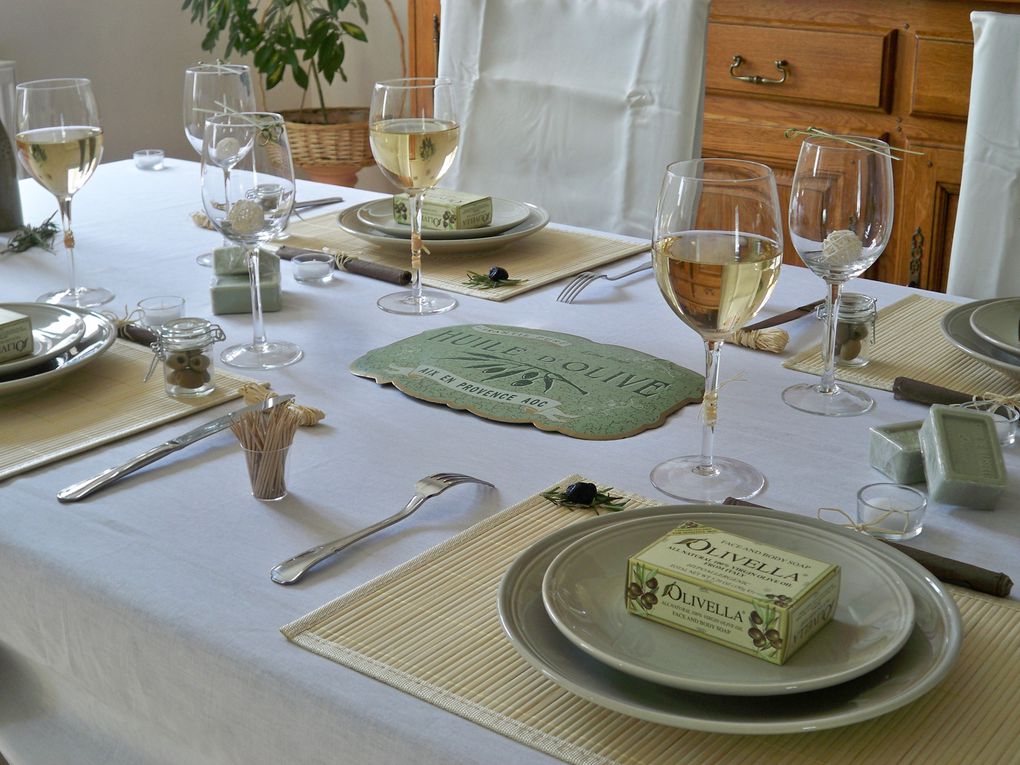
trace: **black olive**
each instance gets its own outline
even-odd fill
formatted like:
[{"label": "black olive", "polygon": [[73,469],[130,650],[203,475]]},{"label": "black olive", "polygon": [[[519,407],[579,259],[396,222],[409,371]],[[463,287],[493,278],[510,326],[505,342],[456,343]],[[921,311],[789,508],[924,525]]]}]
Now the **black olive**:
[{"label": "black olive", "polygon": [[564,493],[564,499],[568,502],[581,505],[592,505],[595,499],[597,492],[597,488],[594,483],[582,482],[577,482],[569,485]]},{"label": "black olive", "polygon": [[488,278],[493,281],[499,281],[508,279],[509,275],[506,269],[498,266],[493,266],[488,273]]},{"label": "black olive", "polygon": [[655,591],[658,587],[658,583],[657,579],[653,577],[646,581],[646,585],[649,591]]}]

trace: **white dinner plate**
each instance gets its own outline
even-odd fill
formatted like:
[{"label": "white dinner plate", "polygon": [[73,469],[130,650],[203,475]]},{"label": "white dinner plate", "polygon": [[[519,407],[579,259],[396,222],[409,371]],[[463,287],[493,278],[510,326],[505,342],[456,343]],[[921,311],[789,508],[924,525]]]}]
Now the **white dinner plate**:
[{"label": "white dinner plate", "polygon": [[[547,536],[520,555],[503,576],[497,601],[502,627],[521,656],[550,679],[586,699],[623,714],[665,725],[715,732],[747,734],[794,733],[838,727],[870,719],[895,710],[927,693],[947,675],[957,658],[962,638],[961,619],[951,596],[934,576],[893,548],[859,533],[815,520],[764,509],[723,511],[712,505],[681,505],[625,511],[584,520]],[[632,519],[669,515],[702,522],[714,527],[735,531],[743,521],[768,518],[810,528],[819,535],[842,540],[845,545],[864,545],[896,570],[910,592],[915,604],[915,626],[903,648],[887,662],[858,678],[824,689],[763,699],[759,696],[727,696],[686,691],[651,682],[618,671],[590,657],[567,640],[550,621],[541,598],[542,579],[549,564],[563,548],[590,533]]]},{"label": "white dinner plate", "polygon": [[676,527],[676,517],[664,516],[617,523],[586,536],[558,553],[545,574],[542,593],[546,609],[557,628],[581,650],[618,670],[656,683],[706,693],[745,696],[781,695],[818,689],[841,683],[870,671],[894,655],[909,637],[914,625],[914,603],[903,581],[889,565],[865,547],[815,533],[814,529],[766,518],[742,519],[734,533],[841,567],[840,597],[832,620],[781,666],[629,613],[623,598],[627,559]]},{"label": "white dinner plate", "polygon": [[[486,237],[429,241],[428,248],[431,253],[437,255],[468,255],[496,250],[521,239],[532,235],[544,228],[549,222],[549,214],[540,207],[523,202],[529,208],[529,214],[523,222],[501,233]],[[354,205],[339,214],[339,224],[341,229],[358,238],[395,253],[409,254],[409,239],[392,236],[379,232],[364,224],[358,217],[358,212],[363,205],[372,203],[364,203],[360,205]]]},{"label": "white dinner plate", "polygon": [[989,299],[962,304],[948,311],[942,318],[941,327],[944,335],[951,343],[970,356],[1020,381],[1020,357],[993,345],[977,335],[970,323],[971,315],[979,309],[1000,299]]},{"label": "white dinner plate", "polygon": [[[426,240],[469,239],[493,236],[516,226],[525,221],[531,212],[530,208],[525,204],[511,200],[493,197],[492,202],[493,209],[491,225],[467,229],[443,230],[423,228],[422,237]],[[366,203],[358,207],[357,217],[359,221],[369,227],[386,234],[410,240],[410,225],[396,222],[393,216],[393,206],[392,197]]]},{"label": "white dinner plate", "polygon": [[61,306],[38,303],[2,303],[0,307],[28,316],[31,322],[33,339],[33,352],[29,355],[0,363],[0,376],[6,376],[20,370],[36,366],[66,351],[77,343],[85,331],[85,325],[80,316],[70,309]]},{"label": "white dinner plate", "polygon": [[68,308],[82,318],[84,326],[84,332],[80,339],[69,349],[62,354],[53,357],[38,366],[8,374],[0,375],[0,396],[26,392],[35,393],[64,376],[78,371],[107,351],[116,338],[116,329],[110,320],[98,314],[82,309]]},{"label": "white dinner plate", "polygon": [[978,336],[999,348],[1015,355],[1020,355],[1020,298],[1007,298],[992,301],[975,309],[970,316],[971,327]]}]

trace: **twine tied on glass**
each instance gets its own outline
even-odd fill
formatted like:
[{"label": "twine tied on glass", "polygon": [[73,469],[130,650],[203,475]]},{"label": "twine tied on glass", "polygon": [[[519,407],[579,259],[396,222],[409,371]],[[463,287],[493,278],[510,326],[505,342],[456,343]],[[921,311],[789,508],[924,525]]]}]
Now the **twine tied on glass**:
[{"label": "twine tied on glass", "polygon": [[286,469],[288,452],[301,420],[288,406],[275,406],[265,411],[248,413],[231,427],[245,455],[251,486],[252,496],[259,500],[273,501],[281,499],[287,494],[286,479]]}]

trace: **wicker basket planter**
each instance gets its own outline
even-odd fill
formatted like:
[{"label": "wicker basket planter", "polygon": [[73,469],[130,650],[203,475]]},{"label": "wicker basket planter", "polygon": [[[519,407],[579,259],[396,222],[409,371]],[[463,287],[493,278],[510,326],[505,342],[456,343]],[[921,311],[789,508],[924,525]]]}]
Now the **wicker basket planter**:
[{"label": "wicker basket planter", "polygon": [[322,112],[318,109],[285,110],[281,112],[285,122],[292,155],[295,166],[310,179],[352,186],[356,180],[357,171],[374,163],[368,139],[368,109],[363,107],[329,108],[327,124],[322,122]]}]

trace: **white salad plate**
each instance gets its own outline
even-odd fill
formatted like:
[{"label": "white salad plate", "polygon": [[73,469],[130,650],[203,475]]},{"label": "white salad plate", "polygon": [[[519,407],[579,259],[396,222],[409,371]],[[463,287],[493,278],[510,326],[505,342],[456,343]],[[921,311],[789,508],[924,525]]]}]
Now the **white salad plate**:
[{"label": "white salad plate", "polygon": [[79,341],[85,330],[85,324],[79,315],[72,310],[61,306],[38,303],[2,303],[0,307],[28,316],[31,322],[33,339],[33,352],[29,355],[0,363],[0,376],[6,376],[23,369],[31,368],[65,352]]},{"label": "white salad plate", "polygon": [[[829,687],[862,675],[886,661],[901,648],[914,628],[914,602],[902,579],[889,564],[864,546],[850,544],[794,523],[765,518],[742,518],[731,523],[733,533],[841,567],[841,591],[833,619],[781,666],[627,612],[623,595],[628,558],[678,526],[677,517],[665,515],[617,523],[578,540],[559,553],[549,566],[543,580],[543,600],[554,625],[580,649],[615,669],[656,683],[706,693],[743,696],[782,695]],[[741,634],[753,626],[744,613]],[[749,636],[746,647],[754,649]]]},{"label": "white salad plate", "polygon": [[[857,532],[812,519],[764,509],[723,511],[713,505],[681,505],[625,511],[584,520],[547,536],[521,554],[503,576],[496,601],[503,629],[522,657],[551,680],[586,699],[623,714],[661,724],[703,731],[745,734],[782,734],[833,728],[867,720],[895,710],[929,692],[949,673],[958,655],[963,636],[959,614],[952,597],[933,575],[892,547]],[[771,697],[710,694],[688,691],[644,680],[616,670],[580,650],[560,633],[549,617],[540,595],[546,568],[564,548],[591,533],[627,521],[658,516],[702,522],[720,529],[737,531],[745,523],[766,519],[807,528],[849,546],[864,546],[894,569],[910,592],[915,608],[915,626],[903,647],[890,660],[860,677],[824,689]]]},{"label": "white salad plate", "polygon": [[[432,255],[468,255],[496,250],[516,241],[535,234],[549,223],[549,215],[543,208],[523,202],[530,211],[525,220],[510,229],[494,235],[461,239],[433,239],[428,241],[428,249]],[[393,236],[378,231],[363,223],[358,216],[360,208],[372,202],[352,206],[339,214],[339,225],[342,230],[362,240],[385,249],[390,252],[410,255],[409,238]]]},{"label": "white salad plate", "polygon": [[[492,202],[492,219],[490,225],[468,229],[442,230],[423,228],[422,237],[426,240],[470,239],[493,236],[516,226],[525,221],[532,212],[528,205],[512,200],[493,197]],[[397,222],[394,218],[392,197],[366,203],[358,207],[357,216],[359,221],[369,227],[388,235],[410,240],[410,225]]]},{"label": "white salad plate", "polygon": [[0,396],[29,392],[36,392],[67,375],[78,371],[99,357],[111,347],[116,337],[116,329],[110,320],[98,314],[83,309],[67,308],[81,318],[84,325],[84,332],[77,342],[63,353],[53,357],[38,365],[9,374],[0,374]]},{"label": "white salad plate", "polygon": [[977,335],[993,345],[1014,355],[1020,355],[1020,297],[994,300],[975,309],[970,316],[970,325]]},{"label": "white salad plate", "polygon": [[1016,379],[1020,379],[1020,355],[1015,355],[987,341],[977,334],[971,325],[971,318],[974,313],[985,306],[1001,300],[997,298],[983,300],[962,304],[948,311],[942,318],[941,326],[944,336],[954,345],[968,355]]}]

